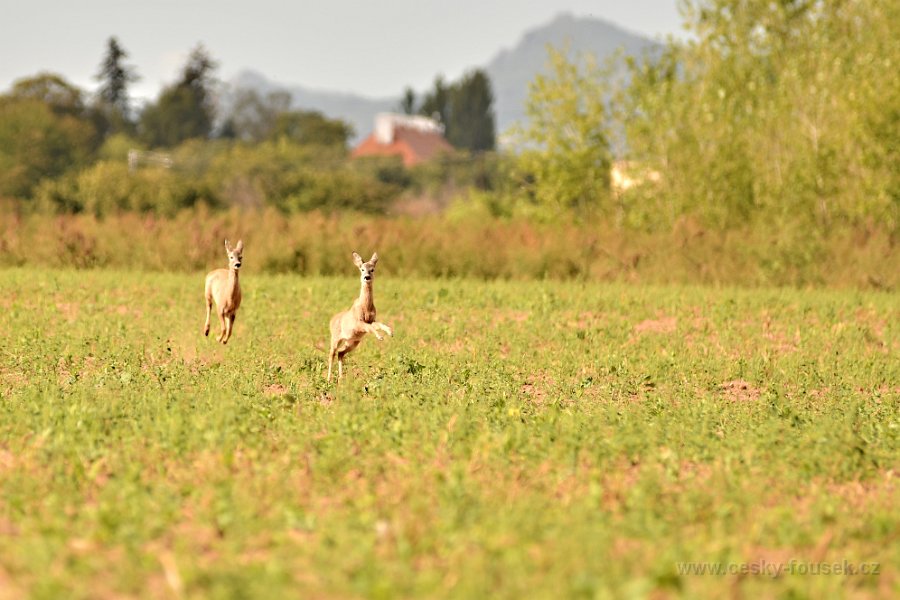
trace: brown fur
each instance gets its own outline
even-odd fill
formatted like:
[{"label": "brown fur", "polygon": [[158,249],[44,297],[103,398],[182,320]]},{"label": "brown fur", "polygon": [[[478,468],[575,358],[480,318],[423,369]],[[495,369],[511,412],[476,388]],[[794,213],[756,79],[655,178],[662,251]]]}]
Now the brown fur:
[{"label": "brown fur", "polygon": [[332,376],[332,367],[334,359],[338,359],[338,381],[342,378],[344,356],[355,349],[367,333],[373,333],[378,340],[382,340],[381,331],[392,337],[393,329],[382,323],[376,321],[376,311],[373,299],[373,287],[375,266],[378,260],[378,256],[376,252],[368,262],[364,263],[359,255],[354,252],[353,257],[354,262],[361,272],[360,280],[361,284],[360,294],[349,309],[334,315],[330,321],[331,341],[329,357],[327,378],[330,383]]},{"label": "brown fur", "polygon": [[233,249],[226,238],[225,247],[230,266],[226,269],[217,269],[207,274],[205,282],[206,318],[203,335],[208,336],[210,328],[210,319],[212,306],[214,301],[221,326],[221,331],[216,340],[226,345],[230,338],[237,311],[240,306],[242,297],[239,281],[238,272],[241,265],[243,245],[240,240]]}]

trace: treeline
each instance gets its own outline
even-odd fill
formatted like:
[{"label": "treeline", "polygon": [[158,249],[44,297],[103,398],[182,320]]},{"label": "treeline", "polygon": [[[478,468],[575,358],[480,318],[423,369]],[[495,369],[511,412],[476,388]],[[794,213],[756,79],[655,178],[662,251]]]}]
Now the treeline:
[{"label": "treeline", "polygon": [[[0,199],[10,199],[16,210],[30,212],[110,214],[133,211],[170,215],[192,206],[257,208],[273,207],[286,212],[317,210],[349,210],[384,214],[404,194],[422,194],[442,187],[487,189],[491,184],[494,160],[460,142],[458,152],[418,169],[405,169],[398,158],[350,160],[347,145],[354,132],[348,124],[313,111],[292,109],[290,95],[282,91],[262,94],[250,88],[224,89],[215,78],[216,62],[201,45],[193,50],[175,82],[161,90],[156,100],[136,110],[128,94],[129,85],[138,79],[120,42],[111,37],[97,75],[100,85],[95,94],[88,94],[56,75],[46,73],[20,80],[0,100]],[[491,114],[492,97],[487,80],[476,72],[453,89],[456,134],[478,123],[464,124],[458,109],[467,93],[477,94],[483,110]],[[493,146],[492,125],[488,145]]]},{"label": "treeline", "polygon": [[[428,195],[451,198],[451,213],[540,221],[599,222],[630,230],[668,230],[687,219],[709,229],[789,227],[808,232],[879,228],[896,244],[900,214],[900,92],[895,73],[900,60],[900,4],[874,0],[690,0],[682,3],[688,40],[671,40],[653,57],[623,57],[605,66],[562,50],[551,50],[548,70],[531,84],[524,122],[503,138],[510,142],[494,153],[493,96],[485,74],[475,71],[450,84],[440,78],[421,99],[407,89],[398,110],[439,117],[460,153],[411,171],[395,161],[348,159],[348,126],[315,113],[293,110],[286,95],[237,90],[228,106],[216,105],[214,82],[215,61],[200,47],[192,53],[179,78],[138,114],[129,105],[126,88],[135,77],[118,42],[111,40],[99,74],[100,91],[92,100],[56,76],[45,75],[20,82],[0,100],[0,196],[14,198],[17,206],[42,211],[106,214],[130,210],[168,214],[200,204],[214,208],[271,207],[283,212],[351,210],[383,214],[405,197]],[[150,159],[129,169],[127,157],[130,150],[164,150],[170,169]]]}]

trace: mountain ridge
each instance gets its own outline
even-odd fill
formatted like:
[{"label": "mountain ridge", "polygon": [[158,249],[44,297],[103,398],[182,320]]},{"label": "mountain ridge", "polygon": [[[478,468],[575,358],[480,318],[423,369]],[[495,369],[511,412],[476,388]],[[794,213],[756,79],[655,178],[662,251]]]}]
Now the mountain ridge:
[{"label": "mountain ridge", "polygon": [[[486,71],[491,81],[495,99],[495,111],[498,135],[504,132],[515,122],[525,117],[524,103],[528,93],[528,85],[546,66],[548,45],[565,48],[572,56],[592,52],[600,62],[605,60],[621,47],[626,54],[640,55],[657,50],[661,46],[651,39],[629,31],[604,19],[593,17],[577,17],[569,13],[561,13],[546,23],[526,30],[512,48],[501,48],[491,58],[481,65],[472,65],[470,69],[482,68]],[[355,134],[351,142],[356,142],[370,133],[376,113],[395,110],[399,107],[401,89],[395,97],[375,98],[358,93],[316,89],[301,85],[274,82],[255,70],[245,68],[228,81],[229,90],[248,87],[263,93],[279,90],[290,92],[292,109],[316,110],[331,118],[342,118],[354,128]],[[417,94],[420,98],[428,90],[417,90]]]}]

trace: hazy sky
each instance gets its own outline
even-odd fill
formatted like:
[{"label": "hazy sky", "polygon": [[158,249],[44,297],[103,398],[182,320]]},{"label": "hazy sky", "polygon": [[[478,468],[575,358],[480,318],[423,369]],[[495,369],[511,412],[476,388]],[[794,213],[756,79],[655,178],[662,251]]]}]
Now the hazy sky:
[{"label": "hazy sky", "polygon": [[0,91],[7,91],[15,80],[44,71],[58,72],[81,88],[95,89],[95,76],[109,37],[116,35],[142,79],[131,87],[133,96],[155,98],[162,85],[173,82],[191,49],[201,41],[219,63],[218,76],[224,80],[249,67],[278,82],[336,91],[350,91],[372,96],[397,96],[407,84],[419,90],[427,88],[439,72],[452,79],[471,67],[486,64],[499,49],[513,47],[524,31],[546,23],[560,12],[606,19],[626,29],[652,37],[682,34],[675,0],[477,0],[331,0],[327,1],[219,0],[0,0]]}]

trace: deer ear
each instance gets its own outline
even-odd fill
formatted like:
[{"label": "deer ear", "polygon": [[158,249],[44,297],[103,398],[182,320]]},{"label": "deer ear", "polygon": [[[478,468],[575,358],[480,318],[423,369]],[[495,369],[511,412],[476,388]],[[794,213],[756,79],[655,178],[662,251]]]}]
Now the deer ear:
[{"label": "deer ear", "polygon": [[373,264],[377,263],[378,259],[378,255],[376,251],[372,256],[369,262],[373,263]]},{"label": "deer ear", "polygon": [[241,252],[243,248],[243,244],[242,240],[239,240],[235,248],[235,251],[240,252]]},{"label": "deer ear", "polygon": [[227,237],[224,242],[224,244],[226,251],[231,252],[231,250],[232,250],[228,240],[227,241]]},{"label": "deer ear", "polygon": [[359,267],[363,264],[363,262],[359,254],[353,251],[352,255],[354,263],[355,264]]}]

